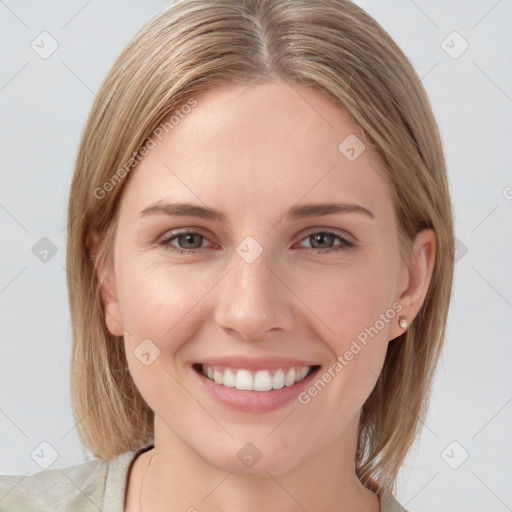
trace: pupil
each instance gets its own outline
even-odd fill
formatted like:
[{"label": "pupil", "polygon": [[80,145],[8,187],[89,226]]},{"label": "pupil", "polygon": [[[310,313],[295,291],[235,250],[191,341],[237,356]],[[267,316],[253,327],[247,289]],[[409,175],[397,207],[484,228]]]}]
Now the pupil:
[{"label": "pupil", "polygon": [[[186,234],[188,235],[184,235],[183,237],[186,241],[185,245],[187,246],[184,248],[197,248],[195,247],[189,247],[189,245],[195,246],[194,245],[194,238],[198,235],[192,234]],[[197,242],[196,240],[196,244],[197,246]]]},{"label": "pupil", "polygon": [[321,244],[332,242],[333,236],[332,234],[322,233],[320,233],[312,236],[314,241],[313,246],[318,242]]}]

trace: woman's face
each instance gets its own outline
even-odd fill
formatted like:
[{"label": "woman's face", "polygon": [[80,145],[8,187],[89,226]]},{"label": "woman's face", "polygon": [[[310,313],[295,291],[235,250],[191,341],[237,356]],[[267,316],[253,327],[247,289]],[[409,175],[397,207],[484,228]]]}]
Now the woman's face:
[{"label": "woman's face", "polygon": [[197,105],[174,119],[172,130],[152,137],[156,144],[131,174],[122,197],[114,246],[114,271],[103,289],[108,330],[123,337],[130,370],[138,389],[156,416],[156,437],[188,448],[216,467],[235,472],[280,473],[335,447],[346,446],[348,432],[354,440],[360,409],[375,385],[385,357],[388,342],[403,332],[397,321],[409,277],[399,253],[396,218],[384,168],[344,111],[313,89],[275,81],[247,86],[223,85],[195,97]]}]

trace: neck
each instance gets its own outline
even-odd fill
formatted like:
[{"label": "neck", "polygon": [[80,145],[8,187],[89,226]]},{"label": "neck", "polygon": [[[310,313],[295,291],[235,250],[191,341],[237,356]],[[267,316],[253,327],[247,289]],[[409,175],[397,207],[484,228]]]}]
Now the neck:
[{"label": "neck", "polygon": [[[145,459],[129,489],[130,504],[125,510],[145,512],[196,510],[206,509],[212,512],[254,512],[262,510],[277,510],[285,512],[295,512],[301,510],[314,510],[320,512],[338,510],[349,511],[379,512],[379,501],[377,496],[362,485],[355,475],[355,442],[358,422],[352,422],[335,443],[289,470],[275,475],[265,471],[255,474],[242,474],[223,470],[209,463],[174,436],[159,419],[155,416],[155,449],[144,454]],[[141,510],[138,504],[141,497]]]}]

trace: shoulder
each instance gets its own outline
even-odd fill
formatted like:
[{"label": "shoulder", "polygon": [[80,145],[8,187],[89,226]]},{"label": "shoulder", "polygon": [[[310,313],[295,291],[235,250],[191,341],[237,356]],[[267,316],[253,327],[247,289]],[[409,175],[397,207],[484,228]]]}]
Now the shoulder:
[{"label": "shoulder", "polygon": [[408,512],[396,499],[391,493],[384,492],[380,498],[380,512]]},{"label": "shoulder", "polygon": [[2,511],[9,512],[24,511],[28,512],[52,509],[56,511],[71,510],[87,510],[86,503],[91,502],[101,505],[105,483],[108,461],[100,459],[61,469],[44,470],[32,475],[16,475],[0,476],[0,502]]},{"label": "shoulder", "polygon": [[[4,512],[39,512],[44,511],[61,512],[76,511],[85,512],[103,510],[106,495],[114,493],[120,498],[124,498],[124,485],[129,463],[133,459],[135,452],[126,452],[111,461],[99,459],[60,469],[43,470],[32,475],[0,475],[0,509]],[[109,484],[110,490],[106,489]]]}]

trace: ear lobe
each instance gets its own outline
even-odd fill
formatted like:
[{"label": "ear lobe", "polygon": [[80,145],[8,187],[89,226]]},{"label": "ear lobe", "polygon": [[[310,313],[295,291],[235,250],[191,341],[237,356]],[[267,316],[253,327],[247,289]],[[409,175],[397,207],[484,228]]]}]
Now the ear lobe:
[{"label": "ear lobe", "polygon": [[88,237],[88,245],[90,249],[90,254],[95,266],[96,275],[100,286],[100,293],[105,319],[105,323],[110,333],[115,336],[122,336],[124,332],[123,327],[121,313],[118,302],[116,284],[113,263],[107,267],[105,260],[105,255],[100,252],[101,245],[100,236],[95,232],[91,232]]},{"label": "ear lobe", "polygon": [[435,261],[436,243],[435,232],[431,229],[423,229],[417,236],[412,249],[411,260],[411,266],[408,273],[408,282],[399,299],[404,306],[404,313],[409,324],[416,315],[421,307],[424,301],[429,288]]}]

